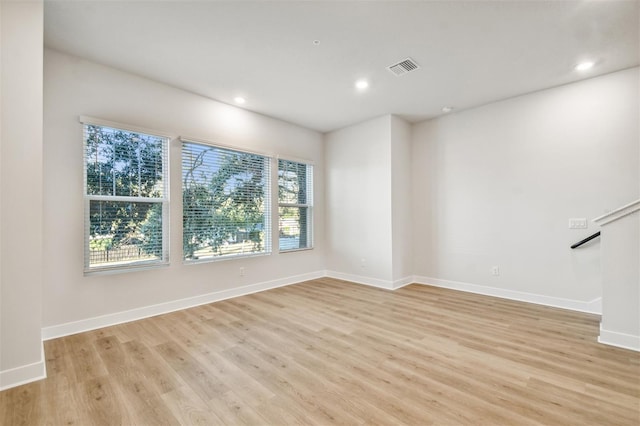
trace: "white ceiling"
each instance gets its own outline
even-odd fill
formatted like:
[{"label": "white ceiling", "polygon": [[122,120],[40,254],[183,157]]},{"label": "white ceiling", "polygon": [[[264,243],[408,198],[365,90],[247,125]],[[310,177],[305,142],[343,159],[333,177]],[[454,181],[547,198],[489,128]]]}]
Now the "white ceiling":
[{"label": "white ceiling", "polygon": [[[237,95],[248,99],[243,108],[324,132],[392,112],[414,122],[441,115],[443,106],[452,106],[458,110],[639,65],[640,1],[593,0],[589,1],[395,1],[359,2],[139,1],[66,1],[45,0],[45,45],[231,104]],[[422,68],[399,78],[385,68],[407,57],[413,58]],[[581,75],[572,67],[586,58],[598,61],[593,69]],[[355,90],[354,81],[364,77],[371,83],[366,93]]]}]

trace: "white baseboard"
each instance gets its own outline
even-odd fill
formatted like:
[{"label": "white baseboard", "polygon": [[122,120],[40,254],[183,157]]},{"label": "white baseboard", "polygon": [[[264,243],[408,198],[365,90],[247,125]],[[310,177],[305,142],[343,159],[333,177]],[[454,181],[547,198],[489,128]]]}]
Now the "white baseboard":
[{"label": "white baseboard", "polygon": [[324,271],[313,272],[244,286],[210,293],[129,310],[62,324],[42,328],[42,340],[48,340],[69,335],[146,318],[227,299],[250,294],[266,290],[298,283],[309,280],[325,277]]},{"label": "white baseboard", "polygon": [[356,283],[389,290],[394,290],[394,284],[392,281],[369,277],[352,274],[345,273],[334,271],[328,270],[324,272],[326,277],[348,281]]},{"label": "white baseboard", "polygon": [[595,314],[601,314],[602,310],[602,303],[601,298],[597,298],[591,301],[587,302],[541,295],[480,285],[420,276],[414,276],[414,283],[434,286],[490,296],[519,301],[583,312]]},{"label": "white baseboard", "polygon": [[389,290],[395,290],[410,284],[414,282],[414,276],[409,276],[393,281],[389,280],[385,280],[369,277],[327,270],[325,272],[325,276],[331,278],[343,280],[356,283]]},{"label": "white baseboard", "polygon": [[[410,276],[393,281],[326,270],[313,272],[211,293],[91,318],[42,328],[42,339],[47,340],[141,319],[214,302],[324,277],[339,279],[389,290],[394,290],[412,283],[423,284],[503,298],[597,314],[601,313],[601,298],[585,302],[539,295],[460,282],[451,281],[419,276]],[[46,366],[44,349],[42,349],[41,361],[0,372],[0,390],[6,389],[46,378]],[[640,338],[601,329],[599,342],[611,345],[640,351]]]},{"label": "white baseboard", "polygon": [[7,370],[0,371],[0,391],[4,390],[46,378],[46,366],[44,350],[44,345],[41,343],[41,357],[39,361]]},{"label": "white baseboard", "polygon": [[602,324],[600,326],[600,334],[598,338],[598,342],[609,345],[640,352],[640,336],[636,336],[623,333],[615,332],[603,329]]},{"label": "white baseboard", "polygon": [[393,290],[398,289],[413,283],[415,282],[415,277],[413,276],[409,276],[407,277],[393,281],[392,286]]},{"label": "white baseboard", "polygon": [[601,310],[601,298],[590,302],[584,302],[538,295],[465,283],[418,276],[411,276],[393,281],[327,270],[313,272],[245,286],[167,302],[67,323],[42,328],[42,340],[48,340],[69,335],[146,318],[179,310],[236,297],[319,278],[326,277],[334,278],[371,286],[388,290],[394,290],[412,283],[423,284],[486,295],[579,311],[600,314]]}]

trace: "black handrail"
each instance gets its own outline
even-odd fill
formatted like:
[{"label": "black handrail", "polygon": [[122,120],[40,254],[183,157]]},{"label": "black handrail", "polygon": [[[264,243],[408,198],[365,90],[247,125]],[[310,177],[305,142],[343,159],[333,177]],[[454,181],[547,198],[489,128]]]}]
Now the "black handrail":
[{"label": "black handrail", "polygon": [[599,230],[598,232],[597,232],[582,240],[576,243],[571,246],[571,249],[574,249],[588,242],[597,237],[601,234]]}]

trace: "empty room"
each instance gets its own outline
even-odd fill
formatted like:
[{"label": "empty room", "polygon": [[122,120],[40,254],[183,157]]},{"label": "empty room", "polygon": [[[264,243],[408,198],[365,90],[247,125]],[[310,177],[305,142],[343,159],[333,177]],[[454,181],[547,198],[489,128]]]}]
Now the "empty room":
[{"label": "empty room", "polygon": [[136,1],[0,0],[0,425],[565,425],[640,425],[640,2],[636,0],[502,1]]}]

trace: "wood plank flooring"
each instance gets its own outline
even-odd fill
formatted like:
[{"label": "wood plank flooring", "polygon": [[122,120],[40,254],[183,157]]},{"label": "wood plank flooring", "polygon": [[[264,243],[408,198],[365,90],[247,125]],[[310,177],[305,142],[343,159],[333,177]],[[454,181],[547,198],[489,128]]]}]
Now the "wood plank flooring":
[{"label": "wood plank flooring", "polygon": [[640,425],[640,353],[597,344],[598,316],[413,284],[392,292],[331,279],[321,279],[45,342],[48,379],[0,392],[0,425],[214,425],[218,424],[279,425],[298,424],[437,425]]}]

